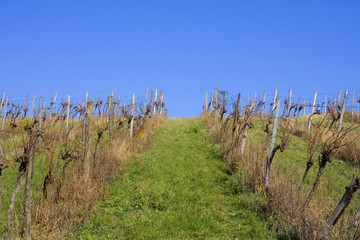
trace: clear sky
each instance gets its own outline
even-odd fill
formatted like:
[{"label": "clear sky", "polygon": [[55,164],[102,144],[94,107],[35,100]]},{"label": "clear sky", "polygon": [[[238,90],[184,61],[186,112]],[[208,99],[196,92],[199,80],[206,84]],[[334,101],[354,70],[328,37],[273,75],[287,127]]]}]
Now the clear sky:
[{"label": "clear sky", "polygon": [[128,101],[133,91],[140,100],[145,95],[146,87],[162,89],[170,117],[186,117],[198,115],[201,111],[205,92],[210,92],[217,86],[233,95],[242,92],[242,101],[246,101],[246,94],[262,93],[266,88],[270,99],[277,87],[281,96],[285,98],[289,89],[294,90],[294,97],[302,96],[309,100],[316,90],[321,97],[325,92],[334,97],[339,89],[360,90],[360,1],[240,1],[220,0],[158,1],[142,0],[124,1],[65,1],[19,1],[1,0],[0,8],[0,94],[5,91],[12,99],[24,99],[28,93],[41,95],[50,100],[56,91],[63,100],[67,92],[76,100],[83,99],[87,90],[92,98],[97,96],[99,90],[102,96],[110,95],[111,91]]}]

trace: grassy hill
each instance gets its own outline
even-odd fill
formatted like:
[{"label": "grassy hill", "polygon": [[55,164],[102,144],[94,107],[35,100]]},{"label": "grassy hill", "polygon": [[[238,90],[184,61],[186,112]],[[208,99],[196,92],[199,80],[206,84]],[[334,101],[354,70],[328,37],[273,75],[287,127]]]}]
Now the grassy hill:
[{"label": "grassy hill", "polygon": [[97,213],[74,235],[79,239],[272,239],[277,235],[267,227],[267,222],[271,223],[271,218],[263,214],[258,214],[254,209],[258,207],[257,196],[240,194],[234,178],[228,174],[226,165],[220,158],[219,146],[213,142],[203,122],[197,118],[189,119],[166,119],[157,130],[147,150],[139,154],[138,159],[127,166],[125,173],[112,185],[107,190],[107,200],[97,205]]}]

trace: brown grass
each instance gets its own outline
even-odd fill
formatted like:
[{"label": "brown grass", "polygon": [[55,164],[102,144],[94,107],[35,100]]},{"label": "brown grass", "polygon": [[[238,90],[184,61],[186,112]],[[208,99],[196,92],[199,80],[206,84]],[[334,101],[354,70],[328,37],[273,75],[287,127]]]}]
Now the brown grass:
[{"label": "brown grass", "polygon": [[[117,175],[123,173],[126,167],[126,163],[135,157],[135,152],[142,149],[148,145],[155,128],[159,123],[163,117],[161,116],[156,116],[145,121],[144,125],[141,127],[135,124],[134,135],[132,141],[128,135],[128,131],[118,132],[114,143],[114,147],[111,147],[107,136],[101,139],[96,157],[91,159],[91,170],[88,176],[82,172],[82,162],[81,158],[71,160],[65,169],[64,174],[62,174],[62,169],[65,164],[59,161],[54,163],[52,174],[54,179],[47,184],[46,197],[44,194],[37,204],[34,204],[33,213],[33,217],[34,221],[32,229],[32,235],[34,239],[63,239],[67,238],[72,239],[71,234],[89,218],[95,210],[94,204],[99,201],[103,200],[105,196],[105,186],[115,180]],[[74,130],[69,136],[68,141],[70,145],[74,146],[73,152],[81,151],[83,147],[82,140],[82,128],[72,130]],[[107,123],[106,119],[100,119],[94,122],[94,129],[93,138],[97,137],[95,132]],[[49,162],[48,167],[48,172],[51,165]]]},{"label": "brown grass", "polygon": [[[266,163],[266,157],[263,152],[265,142],[266,134],[255,140],[251,137],[247,138],[245,151],[243,155],[239,154],[238,147],[230,136],[232,136],[232,124],[221,127],[217,117],[210,113],[205,113],[202,117],[206,123],[210,133],[219,144],[222,151],[223,160],[228,164],[229,172],[233,174],[240,173],[241,179],[238,184],[245,192],[249,191],[254,192],[264,197],[265,201],[264,207],[260,205],[258,209],[265,209],[267,213],[275,215],[277,219],[276,224],[272,228],[279,232],[279,237],[286,239],[315,239],[319,237],[323,226],[329,214],[332,211],[331,204],[323,204],[325,201],[317,201],[316,199],[332,200],[329,193],[331,188],[332,179],[323,179],[319,191],[317,191],[315,200],[310,202],[310,205],[303,211],[304,202],[308,196],[309,190],[302,185],[301,180],[294,177],[294,173],[289,169],[272,166],[271,179],[271,186],[266,192],[264,186],[264,170]],[[331,236],[334,239],[344,236],[352,218],[352,213],[346,217],[341,218]],[[359,143],[355,143],[342,149],[340,153],[344,155],[349,154],[348,159],[359,155]],[[295,136],[301,137],[305,135],[305,125],[303,126],[293,126]],[[284,130],[278,129],[278,133]],[[220,133],[221,128],[224,132]],[[355,160],[349,159],[350,162]],[[355,149],[356,154],[353,153]]]}]

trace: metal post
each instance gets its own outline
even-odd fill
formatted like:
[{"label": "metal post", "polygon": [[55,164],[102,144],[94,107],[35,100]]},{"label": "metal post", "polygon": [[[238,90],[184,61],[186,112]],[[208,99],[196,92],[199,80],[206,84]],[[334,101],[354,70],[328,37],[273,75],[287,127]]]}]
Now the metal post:
[{"label": "metal post", "polygon": [[277,127],[279,114],[280,110],[281,100],[277,100],[276,109],[275,117],[274,121],[272,137],[271,142],[269,155],[267,159],[267,164],[265,180],[265,186],[268,187],[269,185],[270,180],[269,178],[270,164],[270,160],[271,152],[273,151],[275,143]]}]

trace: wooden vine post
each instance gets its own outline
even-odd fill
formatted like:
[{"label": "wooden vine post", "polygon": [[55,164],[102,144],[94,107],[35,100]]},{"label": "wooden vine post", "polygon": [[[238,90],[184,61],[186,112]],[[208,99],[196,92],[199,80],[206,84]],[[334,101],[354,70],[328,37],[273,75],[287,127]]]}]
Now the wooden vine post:
[{"label": "wooden vine post", "polygon": [[340,116],[338,129],[337,133],[340,134],[341,129],[343,120],[344,113],[345,111],[347,98],[348,92],[346,89],[344,96],[343,103],[342,102],[341,112]]},{"label": "wooden vine post", "polygon": [[3,119],[2,128],[2,130],[4,130],[5,124],[7,113],[8,100],[8,96],[6,99],[5,108]]},{"label": "wooden vine post", "polygon": [[31,109],[30,114],[30,120],[32,118],[33,110],[34,110],[34,106],[36,98],[36,94],[35,93],[33,100]]},{"label": "wooden vine post", "polygon": [[306,102],[304,98],[304,102],[303,105],[304,103],[303,107],[304,105],[303,112],[303,116],[307,115],[306,114],[306,109],[305,111],[306,106]]},{"label": "wooden vine post", "polygon": [[145,117],[146,111],[146,105],[148,93],[149,87],[147,87],[146,92],[144,103],[144,108],[143,113]]},{"label": "wooden vine post", "polygon": [[151,92],[150,102],[148,106],[146,112],[147,110],[147,113],[151,115],[152,110],[152,106],[154,93],[154,89],[152,89]]},{"label": "wooden vine post", "polygon": [[337,206],[329,217],[323,228],[321,239],[327,239],[327,236],[329,231],[331,227],[335,225],[342,215],[352,199],[354,194],[358,189],[360,187],[359,184],[359,178],[355,175],[354,175],[349,185],[350,186],[345,187],[345,192],[342,197]]},{"label": "wooden vine post", "polygon": [[207,99],[208,93],[207,91],[205,96],[204,103],[204,113],[207,112]]},{"label": "wooden vine post", "polygon": [[289,117],[290,113],[291,105],[292,91],[290,88],[289,93],[288,105],[286,117]]},{"label": "wooden vine post", "polygon": [[114,111],[113,100],[113,96],[108,96],[108,120],[109,128],[110,144],[113,145],[114,137]]},{"label": "wooden vine post", "polygon": [[264,90],[264,94],[262,102],[262,103],[261,118],[263,118],[263,116],[265,108],[265,104],[266,94],[266,90]]},{"label": "wooden vine post", "polygon": [[50,107],[49,114],[49,118],[51,118],[52,114],[53,107],[55,103],[57,97],[57,93],[56,92],[53,100],[50,105],[52,105]]},{"label": "wooden vine post", "polygon": [[235,107],[234,115],[234,119],[232,129],[233,134],[232,135],[234,138],[234,135],[236,127],[237,118],[239,113],[239,104],[241,93],[238,93],[238,96],[237,101]]},{"label": "wooden vine post", "polygon": [[85,121],[84,126],[85,124],[85,142],[84,147],[83,166],[83,171],[84,171],[86,175],[88,175],[90,167],[91,146],[91,123],[93,116],[94,103],[92,100],[88,100],[86,106]]},{"label": "wooden vine post", "polygon": [[161,103],[162,95],[162,91],[161,89],[158,97],[157,108],[157,113],[160,114],[162,113],[160,113],[161,111]]},{"label": "wooden vine post", "polygon": [[157,88],[155,91],[155,96],[153,106],[153,115],[157,114],[156,113],[157,98]]},{"label": "wooden vine post", "polygon": [[[134,119],[135,103],[135,94],[133,94],[132,97],[132,106],[131,115],[130,130],[130,139],[134,138],[133,137],[133,125]],[[154,104],[154,108],[155,110],[155,106]],[[154,113],[155,115],[155,112]]]},{"label": "wooden vine post", "polygon": [[256,94],[254,98],[253,98],[251,106],[247,106],[245,114],[245,122],[241,130],[242,135],[240,139],[239,146],[240,146],[239,149],[240,154],[243,155],[245,148],[245,146],[247,135],[248,130],[251,126],[252,128],[250,120],[252,116],[256,100]]},{"label": "wooden vine post", "polygon": [[66,120],[66,132],[68,132],[69,128],[69,119],[70,103],[70,94],[68,94],[67,99],[67,105]]},{"label": "wooden vine post", "polygon": [[3,96],[1,101],[0,110],[0,116],[1,114],[3,105],[5,98],[5,93],[4,91]]},{"label": "wooden vine post", "polygon": [[311,114],[308,121],[307,131],[307,135],[310,135],[311,123],[312,118],[314,113],[315,107],[316,102],[317,92],[315,92],[312,106]]},{"label": "wooden vine post", "polygon": [[160,108],[160,115],[162,115],[164,111],[163,107],[164,109],[164,98],[162,93],[161,97]]},{"label": "wooden vine post", "polygon": [[85,103],[83,104],[86,106],[84,106],[86,110],[88,99],[88,91],[86,91],[85,99]]},{"label": "wooden vine post", "polygon": [[214,94],[212,90],[212,93],[210,101],[210,107],[209,111],[212,112],[213,110],[213,106]]},{"label": "wooden vine post", "polygon": [[218,104],[219,94],[219,90],[216,86],[214,98],[214,104],[213,108],[215,115],[215,119],[216,117],[216,113],[218,109]]}]

